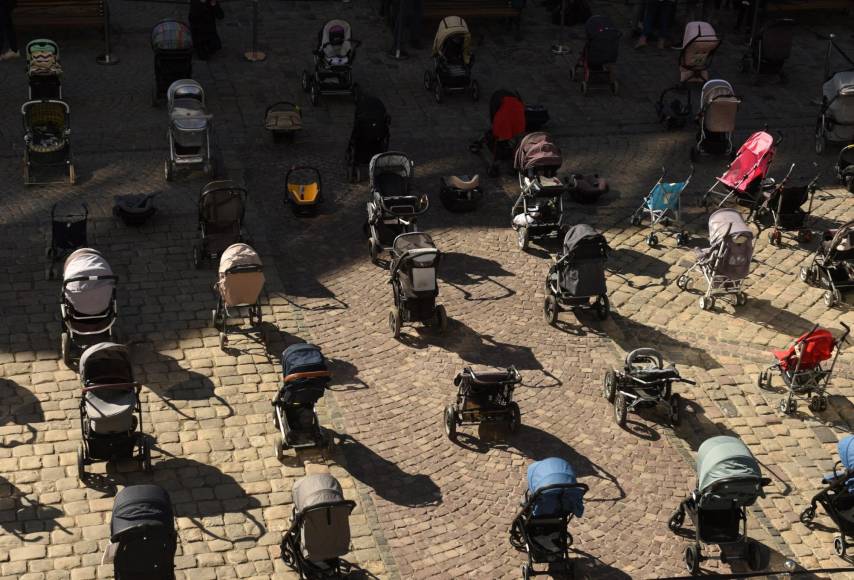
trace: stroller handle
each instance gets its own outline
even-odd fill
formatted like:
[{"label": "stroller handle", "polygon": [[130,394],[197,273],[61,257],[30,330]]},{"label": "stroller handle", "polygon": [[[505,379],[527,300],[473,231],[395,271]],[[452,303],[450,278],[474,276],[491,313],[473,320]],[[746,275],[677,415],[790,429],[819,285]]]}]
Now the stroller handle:
[{"label": "stroller handle", "polygon": [[91,281],[110,280],[114,281],[118,281],[118,276],[114,275],[107,275],[105,276],[81,276],[67,279],[63,280],[63,290],[68,285],[72,283]]},{"label": "stroller handle", "polygon": [[141,388],[140,384],[136,382],[127,382],[125,383],[108,383],[88,386],[84,386],[80,391],[84,393],[102,389],[113,389],[122,390],[137,389]]},{"label": "stroller handle", "polygon": [[696,381],[694,381],[689,379],[681,378],[681,377],[676,381],[683,383],[695,386],[697,384]]},{"label": "stroller handle", "polygon": [[840,336],[839,342],[841,343],[845,341],[850,333],[850,327],[845,323],[840,321],[840,325],[844,328],[845,331],[841,337]]}]

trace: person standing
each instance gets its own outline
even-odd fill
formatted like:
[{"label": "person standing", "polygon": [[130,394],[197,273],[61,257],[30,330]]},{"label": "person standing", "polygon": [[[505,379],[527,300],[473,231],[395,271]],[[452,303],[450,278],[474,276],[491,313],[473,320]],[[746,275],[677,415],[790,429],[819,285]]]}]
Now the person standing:
[{"label": "person standing", "polygon": [[670,24],[676,11],[676,0],[647,0],[644,19],[643,31],[634,48],[641,48],[647,45],[647,41],[655,33],[658,38],[658,47],[663,48],[670,29]]},{"label": "person standing", "polygon": [[223,10],[216,0],[190,0],[189,23],[191,30],[194,48],[199,59],[206,60],[223,47],[216,27],[216,20],[224,18]]},{"label": "person standing", "polygon": [[[12,10],[15,8],[16,0],[0,0],[0,60],[8,60],[20,57],[18,49],[16,35],[13,22]],[[3,51],[4,44],[8,46],[7,50]]]}]

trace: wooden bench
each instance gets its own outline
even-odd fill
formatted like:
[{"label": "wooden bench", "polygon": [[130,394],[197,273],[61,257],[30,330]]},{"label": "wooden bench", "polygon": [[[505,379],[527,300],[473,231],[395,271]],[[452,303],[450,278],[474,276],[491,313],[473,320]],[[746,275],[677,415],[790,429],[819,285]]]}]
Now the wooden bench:
[{"label": "wooden bench", "polygon": [[13,12],[14,21],[17,28],[28,30],[55,28],[98,28],[103,34],[109,22],[108,7],[105,0],[18,0],[17,5]]},{"label": "wooden bench", "polygon": [[[423,0],[422,20],[424,24],[434,24],[443,18],[452,15],[461,17],[467,20],[492,19],[506,20],[512,23],[518,34],[521,17],[522,9],[511,6],[510,0]],[[389,26],[394,28],[400,0],[380,0],[380,12],[384,15]]]}]

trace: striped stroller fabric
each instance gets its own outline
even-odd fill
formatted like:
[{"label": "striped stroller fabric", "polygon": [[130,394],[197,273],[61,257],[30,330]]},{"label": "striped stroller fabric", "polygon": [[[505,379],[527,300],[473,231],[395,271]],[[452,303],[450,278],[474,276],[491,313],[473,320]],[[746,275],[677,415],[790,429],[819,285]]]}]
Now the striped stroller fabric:
[{"label": "striped stroller fabric", "polygon": [[159,50],[183,50],[192,49],[192,36],[189,28],[184,24],[180,22],[172,20],[164,20],[157,24],[152,31],[152,48]]}]

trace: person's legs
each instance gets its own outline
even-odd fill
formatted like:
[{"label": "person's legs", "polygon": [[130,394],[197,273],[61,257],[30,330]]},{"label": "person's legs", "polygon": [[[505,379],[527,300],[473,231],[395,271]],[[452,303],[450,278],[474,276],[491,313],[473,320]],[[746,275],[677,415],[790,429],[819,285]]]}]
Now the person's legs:
[{"label": "person's legs", "polygon": [[666,1],[659,3],[662,5],[659,14],[658,29],[659,47],[662,48],[665,42],[669,37],[671,23],[675,14],[676,6],[675,2],[670,2]]},{"label": "person's legs", "polygon": [[18,49],[14,27],[12,19],[11,11],[1,4],[0,5],[0,53],[4,53],[8,51],[3,51],[4,42],[8,46],[8,50],[17,53]]},{"label": "person's legs", "polygon": [[661,7],[661,2],[658,0],[647,0],[642,33],[636,45],[636,49],[647,45],[647,40],[651,35],[659,19],[659,14]]}]

